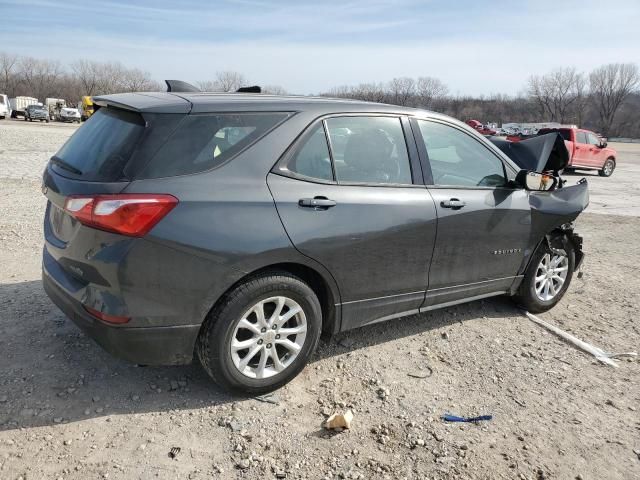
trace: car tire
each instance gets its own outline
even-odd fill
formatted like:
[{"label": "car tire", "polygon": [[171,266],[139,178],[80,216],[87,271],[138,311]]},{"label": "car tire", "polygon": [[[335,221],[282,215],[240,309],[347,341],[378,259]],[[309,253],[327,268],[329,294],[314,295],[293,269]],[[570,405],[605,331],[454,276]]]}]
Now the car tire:
[{"label": "car tire", "polygon": [[[551,250],[547,242],[543,241],[534,254],[525,273],[524,278],[512,300],[521,307],[532,313],[541,313],[553,308],[563,297],[571,282],[575,267],[575,254],[573,245],[568,241],[565,250],[568,255],[562,255]],[[550,278],[540,278],[545,272],[549,272],[552,267],[554,271],[550,273]],[[554,266],[554,261],[559,257],[563,257],[562,261]],[[549,283],[549,290],[545,289]],[[558,270],[565,267],[567,270]],[[562,279],[562,284],[558,278]],[[547,267],[542,264],[546,263]],[[547,268],[550,264],[551,268]]]},{"label": "car tire", "polygon": [[[322,312],[317,296],[307,284],[297,277],[285,272],[269,272],[250,278],[223,296],[206,318],[196,343],[196,351],[201,364],[212,379],[224,389],[254,395],[276,390],[292,380],[304,368],[317,346],[320,337],[322,321]],[[285,317],[293,312],[299,312],[282,324],[277,326],[276,311],[284,314],[277,317]],[[286,331],[291,333],[284,338],[278,332]],[[261,311],[263,320],[257,314]]]},{"label": "car tire", "polygon": [[602,177],[610,177],[615,169],[616,165],[615,159],[614,159],[610,157],[605,162],[602,169],[598,171],[598,174]]}]

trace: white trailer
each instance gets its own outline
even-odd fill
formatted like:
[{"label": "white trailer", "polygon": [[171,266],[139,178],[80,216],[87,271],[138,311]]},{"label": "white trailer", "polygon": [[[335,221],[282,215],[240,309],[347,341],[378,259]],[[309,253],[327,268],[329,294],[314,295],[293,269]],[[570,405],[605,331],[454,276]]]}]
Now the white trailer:
[{"label": "white trailer", "polygon": [[11,112],[11,108],[9,104],[9,100],[7,95],[5,94],[0,94],[0,119],[4,119],[10,116]]},{"label": "white trailer", "polygon": [[37,104],[42,105],[37,98],[25,96],[19,96],[10,99],[11,113],[11,118],[15,118],[18,116],[24,116],[27,106]]}]

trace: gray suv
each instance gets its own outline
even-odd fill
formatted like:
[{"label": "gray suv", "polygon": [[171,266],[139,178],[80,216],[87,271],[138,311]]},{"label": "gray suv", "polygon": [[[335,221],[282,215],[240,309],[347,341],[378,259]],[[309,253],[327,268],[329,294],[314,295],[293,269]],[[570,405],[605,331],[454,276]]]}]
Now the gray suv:
[{"label": "gray suv", "polygon": [[256,394],[283,386],[304,368],[324,331],[329,334],[499,294],[513,296],[518,304],[536,313],[549,309],[562,298],[582,258],[581,241],[571,224],[589,202],[586,181],[567,188],[559,177],[566,148],[554,138],[543,140],[542,148],[510,153],[509,146],[498,147],[459,121],[435,113],[387,105],[325,98],[168,92],[111,95],[93,98],[98,110],[51,159],[44,173],[43,191],[47,198],[42,278],[47,294],[77,325],[113,355],[141,364],[162,365],[187,364],[197,355],[205,369],[222,387]]}]

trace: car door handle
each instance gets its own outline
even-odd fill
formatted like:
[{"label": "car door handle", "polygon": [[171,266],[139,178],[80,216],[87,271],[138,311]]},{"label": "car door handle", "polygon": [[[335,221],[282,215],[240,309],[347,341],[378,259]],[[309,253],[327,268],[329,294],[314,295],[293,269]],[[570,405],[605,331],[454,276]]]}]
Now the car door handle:
[{"label": "car door handle", "polygon": [[298,204],[300,207],[311,208],[318,210],[325,210],[334,206],[338,203],[335,201],[322,196],[317,196],[313,198],[303,198],[298,201]]},{"label": "car door handle", "polygon": [[465,202],[460,200],[456,198],[451,198],[450,200],[442,201],[441,204],[442,207],[445,208],[459,209],[465,206],[466,204]]}]

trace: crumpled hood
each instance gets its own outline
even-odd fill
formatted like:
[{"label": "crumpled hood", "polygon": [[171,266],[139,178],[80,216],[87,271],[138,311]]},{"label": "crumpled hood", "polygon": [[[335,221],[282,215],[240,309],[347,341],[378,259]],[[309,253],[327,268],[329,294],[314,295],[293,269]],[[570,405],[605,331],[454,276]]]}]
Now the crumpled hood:
[{"label": "crumpled hood", "polygon": [[567,149],[563,137],[558,133],[554,132],[517,142],[494,138],[490,138],[491,141],[522,169],[539,172],[552,171],[557,174],[561,170],[566,167],[569,161],[569,153]]}]

